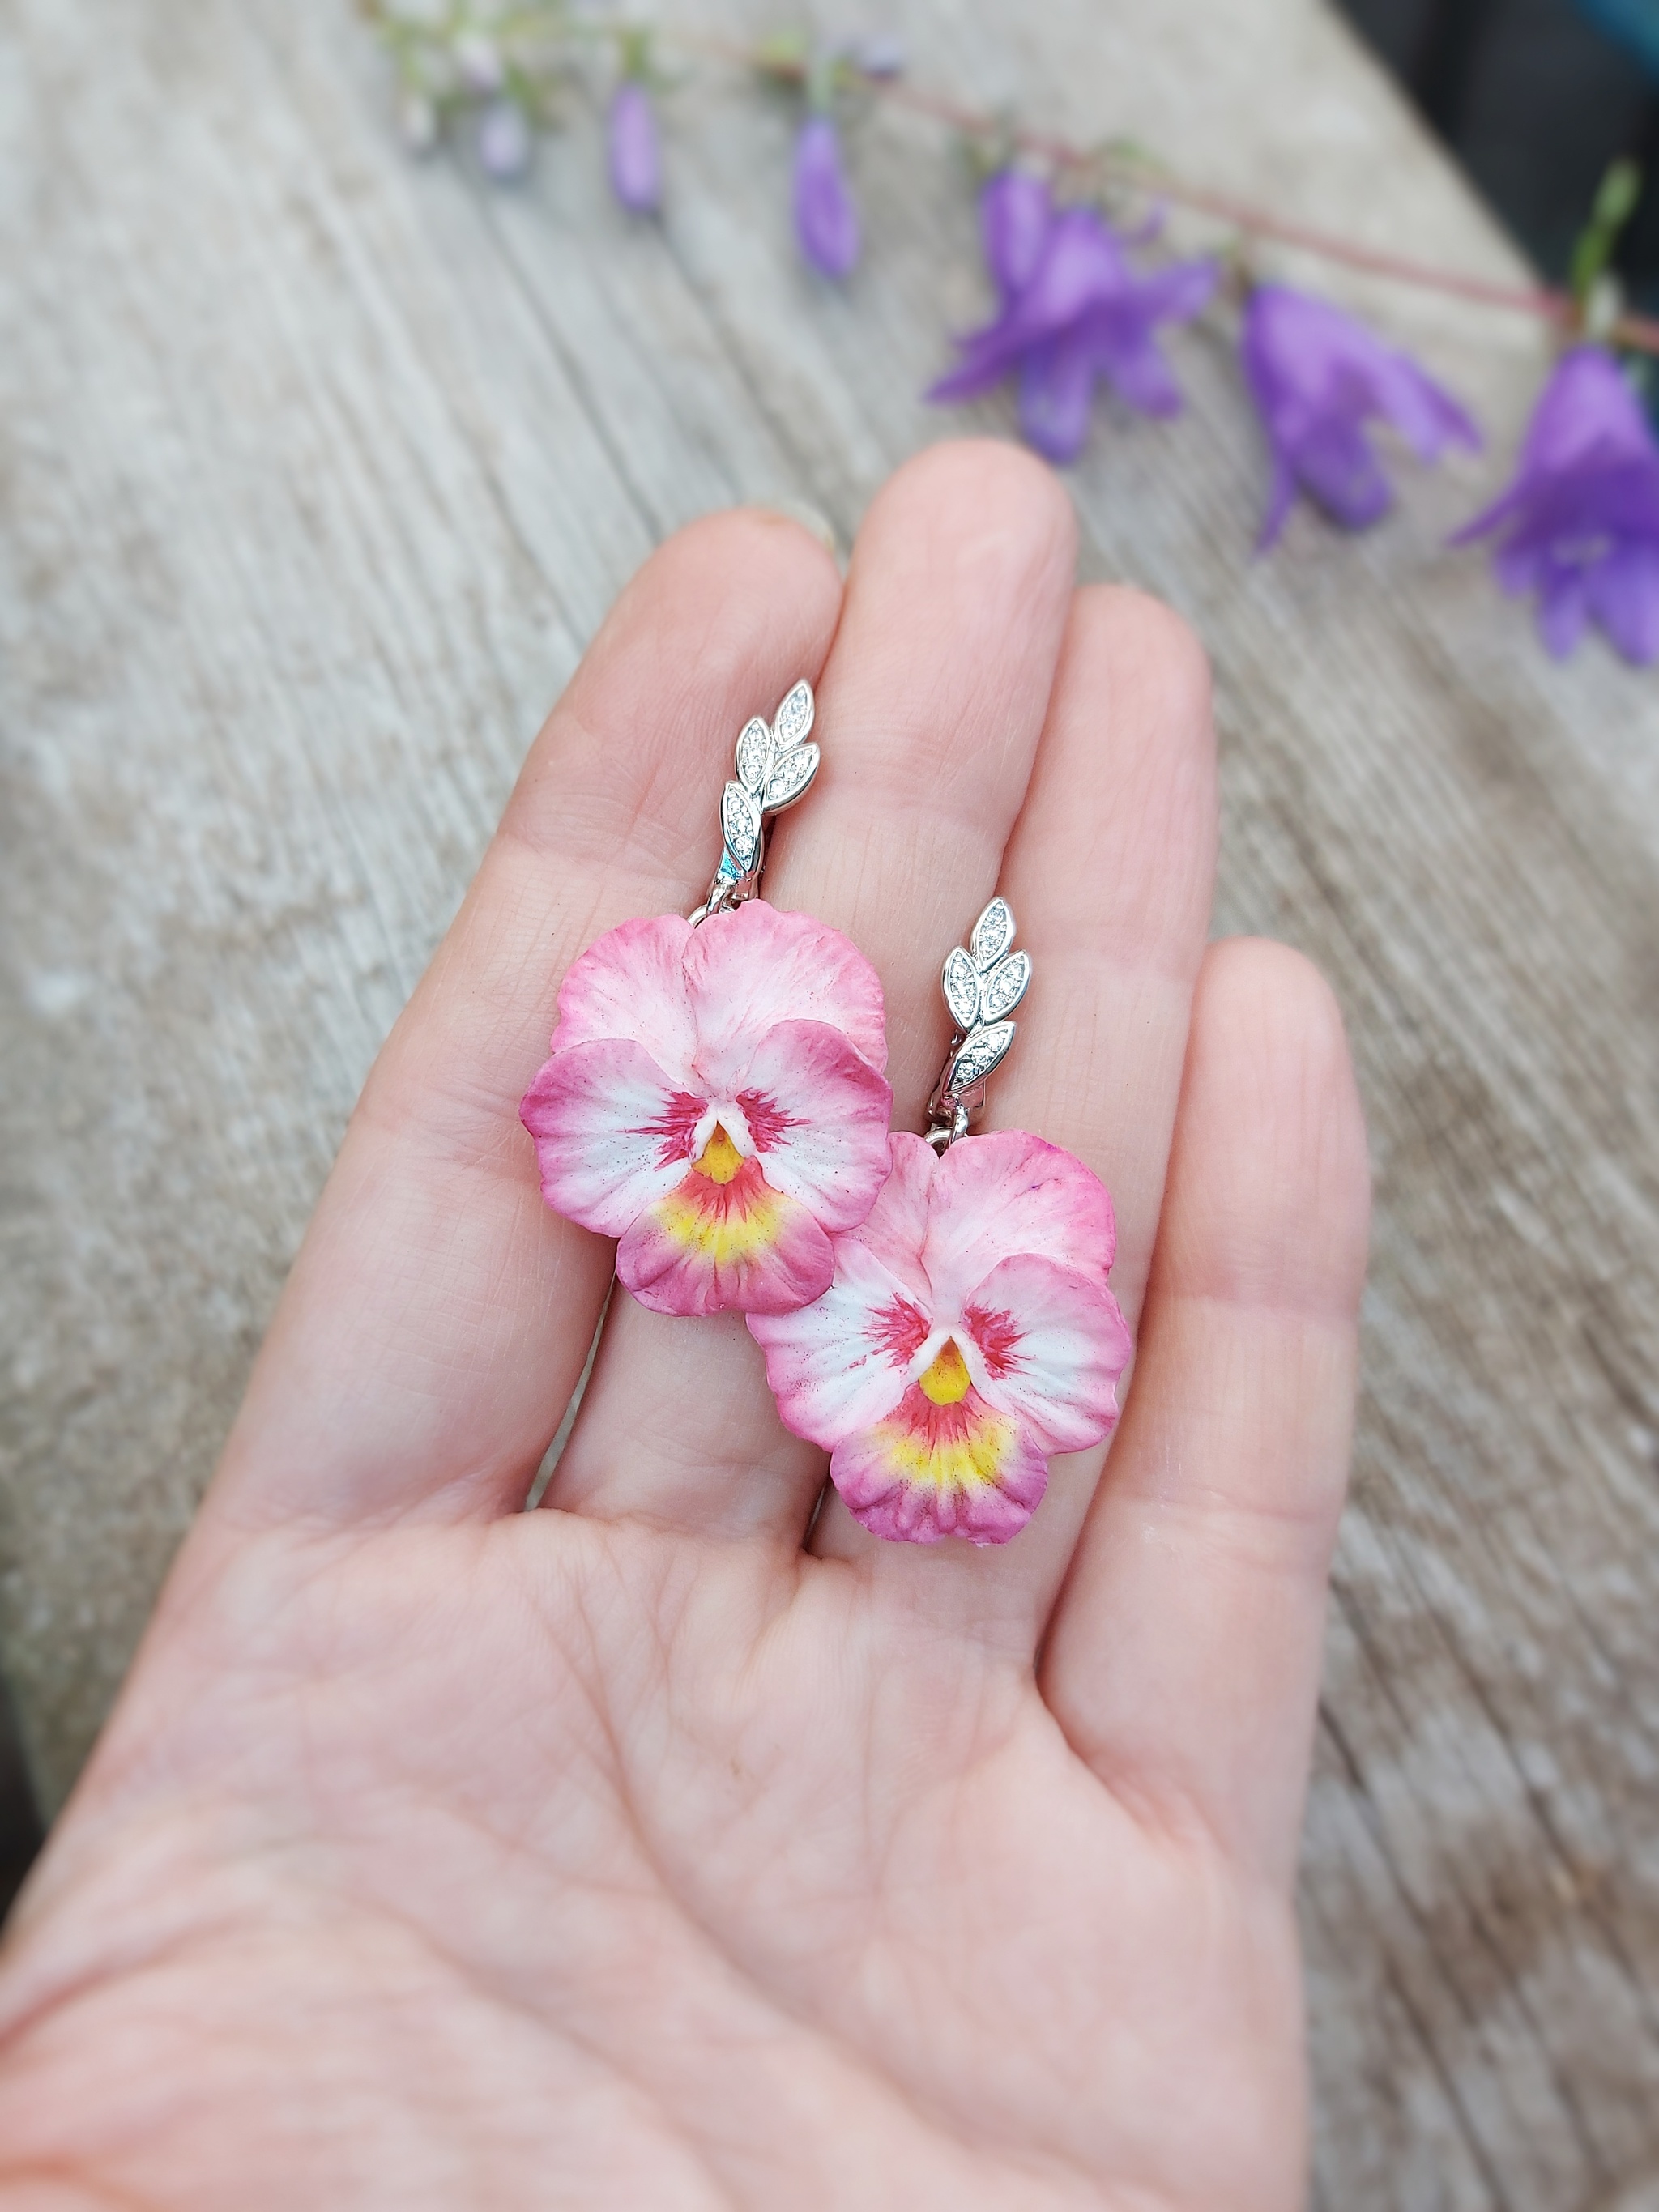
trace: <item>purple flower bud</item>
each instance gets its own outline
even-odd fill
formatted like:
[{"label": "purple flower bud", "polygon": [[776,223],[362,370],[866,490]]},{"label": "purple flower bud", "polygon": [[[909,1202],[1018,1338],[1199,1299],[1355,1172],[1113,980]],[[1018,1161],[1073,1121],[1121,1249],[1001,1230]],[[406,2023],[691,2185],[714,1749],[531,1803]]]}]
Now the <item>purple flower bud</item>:
[{"label": "purple flower bud", "polygon": [[486,173],[499,181],[509,181],[521,176],[528,167],[532,149],[532,133],[528,118],[518,102],[507,97],[489,102],[480,119],[477,143],[480,161]]},{"label": "purple flower bud", "polygon": [[1540,634],[1551,655],[1562,659],[1575,647],[1589,620],[1597,620],[1624,658],[1640,666],[1659,659],[1659,448],[1638,398],[1610,353],[1587,344],[1570,352],[1558,363],[1535,408],[1515,479],[1499,500],[1458,533],[1454,544],[1504,532],[1493,556],[1498,580],[1511,594],[1536,592]]},{"label": "purple flower bud", "polygon": [[833,119],[826,113],[810,114],[797,139],[794,170],[794,220],[799,248],[808,262],[828,277],[844,278],[857,264],[860,241],[859,219],[845,176],[838,134]]},{"label": "purple flower bud", "polygon": [[655,111],[647,88],[635,79],[627,78],[618,86],[611,105],[608,132],[610,178],[615,195],[623,207],[638,213],[652,213],[660,205],[662,167]]},{"label": "purple flower bud", "polygon": [[1464,410],[1404,354],[1387,347],[1361,323],[1329,304],[1275,284],[1255,290],[1247,310],[1240,350],[1243,373],[1265,426],[1274,461],[1274,482],[1258,547],[1264,551],[1277,540],[1299,486],[1334,520],[1348,529],[1363,529],[1379,519],[1393,504],[1393,489],[1362,428],[1373,416],[1385,420],[1425,462],[1433,462],[1451,445],[1479,449],[1480,434]]},{"label": "purple flower bud", "polygon": [[988,270],[1005,301],[1031,280],[1054,214],[1047,180],[1026,170],[1009,167],[989,178],[981,191],[979,207],[982,247]]}]

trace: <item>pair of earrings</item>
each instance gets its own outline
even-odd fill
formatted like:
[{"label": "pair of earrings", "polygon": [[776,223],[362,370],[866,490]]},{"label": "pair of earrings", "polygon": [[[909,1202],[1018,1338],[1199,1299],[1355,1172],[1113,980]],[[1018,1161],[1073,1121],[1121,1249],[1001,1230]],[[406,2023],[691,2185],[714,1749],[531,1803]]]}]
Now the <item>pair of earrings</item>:
[{"label": "pair of earrings", "polygon": [[1108,1284],[1116,1233],[1109,1194],[1069,1152],[1022,1131],[969,1135],[989,1076],[1007,1054],[1032,969],[1006,901],[994,897],[944,964],[943,989],[956,1033],[930,1103],[927,1136],[891,1132],[882,989],[874,970],[850,939],[805,915],[777,911],[757,896],[769,818],[805,795],[818,768],[811,687],[799,682],[773,718],[747,723],[721,802],[722,854],[706,902],[691,915],[631,920],[608,932],[574,963],[561,988],[551,1052],[521,1105],[549,1206],[586,1228],[617,1240],[617,1278],[644,1306],[678,1316],[744,1312],[787,1426],[830,1452],[830,1477],[862,1525],[884,1538],[927,1543],[954,1533],[978,1544],[1005,1542],[1026,1523],[1044,1492],[1049,1455],[1086,1449],[1110,1431],[1131,1338]]}]

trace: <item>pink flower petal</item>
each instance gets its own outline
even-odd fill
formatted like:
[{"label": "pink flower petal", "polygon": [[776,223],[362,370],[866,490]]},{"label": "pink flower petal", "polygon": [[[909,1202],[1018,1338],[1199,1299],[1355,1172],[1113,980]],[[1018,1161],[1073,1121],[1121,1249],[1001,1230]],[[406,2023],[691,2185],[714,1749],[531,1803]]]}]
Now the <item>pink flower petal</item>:
[{"label": "pink flower petal", "polygon": [[1130,1355],[1131,1338],[1112,1293],[1073,1270],[1024,1254],[1003,1261],[980,1285],[965,1312],[963,1351],[983,1399],[993,1409],[1016,1418],[1034,1444],[1047,1452],[1082,1450],[1109,1435],[1118,1416],[1115,1386]]},{"label": "pink flower petal", "polygon": [[697,1027],[697,1063],[710,1089],[734,1096],[742,1085],[757,1042],[765,1031],[780,1022],[820,1021],[844,1033],[864,1060],[879,1074],[885,1067],[886,1054],[883,996],[874,969],[847,937],[805,915],[781,912],[759,899],[704,921],[693,933],[684,954],[684,977]]},{"label": "pink flower petal", "polygon": [[818,1297],[830,1285],[835,1264],[830,1239],[805,1208],[767,1184],[759,1159],[750,1157],[729,1182],[720,1182],[694,1168],[629,1225],[617,1248],[617,1279],[643,1304],[653,1310],[699,1318],[729,1310],[761,1314],[787,1313]]},{"label": "pink flower petal", "polygon": [[646,1208],[666,1196],[686,1174],[688,1149],[704,1103],[694,1095],[680,1091],[640,1044],[623,1037],[607,1037],[555,1054],[542,1068],[521,1104],[520,1117],[534,1139],[546,1203],[580,1224],[603,1235],[619,1237]]},{"label": "pink flower petal", "polygon": [[904,1393],[915,1358],[929,1334],[929,1317],[906,1285],[856,1234],[834,1240],[834,1281],[820,1297],[794,1312],[750,1316],[749,1329],[765,1352],[768,1382],[787,1427],[829,1449],[894,1412]]},{"label": "pink flower petal", "polygon": [[927,1237],[930,1195],[939,1158],[927,1141],[913,1133],[899,1130],[889,1136],[889,1174],[866,1218],[851,1234],[860,1244],[868,1249],[910,1297],[932,1311],[933,1293],[922,1257]]},{"label": "pink flower petal", "polygon": [[1031,1255],[1076,1270],[1104,1289],[1115,1253],[1115,1232],[1111,1200],[1100,1180],[1071,1154],[1026,1133],[1015,1131],[964,1139],[951,1146],[939,1162],[930,1192],[925,1264],[939,1316],[960,1312],[994,1267],[1016,1255]]},{"label": "pink flower petal", "polygon": [[559,1021],[551,1044],[555,1054],[602,1038],[626,1038],[641,1046],[678,1089],[696,1089],[692,1072],[697,1036],[685,967],[694,933],[689,922],[679,915],[665,915],[626,921],[604,934],[572,963],[558,994]]},{"label": "pink flower petal", "polygon": [[883,1077],[864,1060],[842,1031],[816,1020],[782,1021],[766,1031],[752,1055],[736,1097],[754,1150],[763,1160],[769,1184],[805,1205],[825,1230],[848,1231],[866,1218],[888,1175],[891,1091]]},{"label": "pink flower petal", "polygon": [[1016,1419],[991,1409],[971,1389],[957,1404],[936,1405],[914,1385],[892,1415],[842,1442],[832,1455],[830,1476],[857,1519],[872,1533],[890,1540],[930,1543],[953,1533],[979,1545],[1006,1542],[1025,1525],[1047,1486],[1047,1457]]}]

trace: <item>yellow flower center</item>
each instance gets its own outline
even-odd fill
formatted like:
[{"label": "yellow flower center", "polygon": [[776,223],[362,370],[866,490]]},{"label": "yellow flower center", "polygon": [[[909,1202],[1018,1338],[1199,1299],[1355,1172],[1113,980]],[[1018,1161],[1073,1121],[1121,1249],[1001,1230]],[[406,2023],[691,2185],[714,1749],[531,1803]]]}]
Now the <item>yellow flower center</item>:
[{"label": "yellow flower center", "polygon": [[926,1396],[936,1405],[945,1406],[959,1402],[969,1391],[971,1378],[963,1355],[953,1339],[947,1340],[926,1372],[920,1377],[920,1387]]},{"label": "yellow flower center", "polygon": [[721,1123],[717,1122],[701,1156],[693,1164],[694,1170],[720,1186],[730,1183],[740,1171],[744,1161]]}]

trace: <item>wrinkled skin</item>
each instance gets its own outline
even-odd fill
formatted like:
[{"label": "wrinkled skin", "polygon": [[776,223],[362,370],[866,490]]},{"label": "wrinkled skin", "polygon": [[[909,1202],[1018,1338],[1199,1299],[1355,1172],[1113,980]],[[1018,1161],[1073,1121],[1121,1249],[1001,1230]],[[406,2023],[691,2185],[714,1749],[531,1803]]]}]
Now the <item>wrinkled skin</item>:
[{"label": "wrinkled skin", "polygon": [[[10,2212],[578,2208],[1289,2212],[1302,2195],[1304,2081],[1291,1893],[1331,1544],[1345,1477],[1367,1199],[1363,1134],[1340,1023],[1323,985],[1295,954],[1258,942],[1206,946],[1216,831],[1203,663],[1174,617],[1132,592],[1073,588],[1071,514],[1055,480],[1008,448],[941,446],[906,467],[872,506],[846,583],[809,535],[770,514],[716,517],[665,545],[627,592],[539,739],[464,911],[374,1069],[261,1356],[221,1469],[106,1735],[14,1920],[0,1977],[0,2209]],[[1113,1449],[1059,1460],[1034,1522],[1004,1549],[881,1545],[822,1493],[823,1457],[781,1429],[741,1320],[674,1321],[619,1299],[545,1510],[520,1510],[582,1364],[610,1278],[610,1247],[544,1209],[516,1103],[544,1056],[562,968],[621,918],[694,905],[714,859],[715,804],[737,730],[804,672],[819,682],[820,785],[777,833],[768,896],[847,930],[883,975],[898,1122],[915,1127],[946,1038],[937,968],[994,887],[1010,896],[1037,976],[986,1125],[1031,1128],[1078,1152],[1114,1190],[1121,1237],[1114,1283],[1140,1349]]]}]

